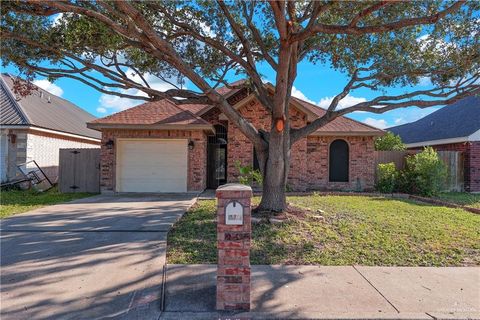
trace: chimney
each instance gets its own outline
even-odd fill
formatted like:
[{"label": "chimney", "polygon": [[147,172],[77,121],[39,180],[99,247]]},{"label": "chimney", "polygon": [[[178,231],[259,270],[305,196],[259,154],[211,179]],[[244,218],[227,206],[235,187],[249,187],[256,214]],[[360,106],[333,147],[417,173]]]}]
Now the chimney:
[{"label": "chimney", "polygon": [[51,103],[51,98],[49,95],[47,101],[49,103]]}]

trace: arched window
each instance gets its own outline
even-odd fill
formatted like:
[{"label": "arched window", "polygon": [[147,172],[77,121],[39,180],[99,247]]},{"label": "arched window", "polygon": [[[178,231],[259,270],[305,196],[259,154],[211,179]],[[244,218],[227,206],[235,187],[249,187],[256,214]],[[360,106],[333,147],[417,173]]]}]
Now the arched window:
[{"label": "arched window", "polygon": [[330,144],[329,155],[329,182],[349,182],[349,147],[346,141],[338,139],[334,141]]}]

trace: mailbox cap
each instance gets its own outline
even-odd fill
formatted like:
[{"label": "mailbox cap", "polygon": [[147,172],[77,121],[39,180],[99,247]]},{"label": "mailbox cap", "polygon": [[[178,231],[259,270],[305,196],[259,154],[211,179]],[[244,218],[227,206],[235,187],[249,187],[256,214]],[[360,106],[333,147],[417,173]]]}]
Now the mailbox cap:
[{"label": "mailbox cap", "polygon": [[229,183],[231,184],[226,184],[221,186],[216,189],[216,194],[217,198],[233,198],[231,199],[240,198],[251,198],[253,193],[251,187],[246,185],[234,183]]}]

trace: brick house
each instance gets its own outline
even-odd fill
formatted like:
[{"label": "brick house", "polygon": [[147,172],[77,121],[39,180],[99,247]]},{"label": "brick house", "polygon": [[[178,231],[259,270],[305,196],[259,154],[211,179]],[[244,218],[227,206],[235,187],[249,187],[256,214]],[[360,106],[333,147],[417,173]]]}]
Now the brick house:
[{"label": "brick house", "polygon": [[[166,99],[145,104],[87,123],[88,127],[102,132],[101,160],[101,192],[197,192],[209,188],[215,188],[224,183],[237,181],[238,171],[235,165],[237,160],[243,165],[258,166],[252,143],[215,107],[208,105],[176,105]],[[290,173],[288,179],[288,189],[297,191],[312,190],[371,190],[374,185],[374,138],[384,133],[384,131],[341,116],[309,136],[292,145]],[[229,89],[225,87],[218,89],[236,109],[258,129],[269,130],[271,126],[269,114],[256,98],[245,89]],[[317,106],[293,97],[290,109],[291,126],[297,129],[323,115],[325,111]]]},{"label": "brick house", "polygon": [[439,151],[459,151],[463,152],[464,166],[464,189],[468,192],[480,192],[480,97],[476,96],[470,96],[455,103],[442,108],[419,120],[411,123],[389,128],[388,130],[400,136],[408,149],[416,150],[424,148],[426,146],[430,146]]},{"label": "brick house", "polygon": [[[58,177],[59,155],[59,148],[99,148],[101,136],[99,132],[86,127],[85,123],[95,119],[95,117],[72,103],[37,87],[28,96],[20,97],[14,93],[14,78],[7,74],[2,74],[0,78],[0,175],[2,183],[16,178],[20,173],[17,166],[32,160],[36,161],[42,168],[51,181],[55,181]],[[30,169],[30,164],[25,166]]]}]

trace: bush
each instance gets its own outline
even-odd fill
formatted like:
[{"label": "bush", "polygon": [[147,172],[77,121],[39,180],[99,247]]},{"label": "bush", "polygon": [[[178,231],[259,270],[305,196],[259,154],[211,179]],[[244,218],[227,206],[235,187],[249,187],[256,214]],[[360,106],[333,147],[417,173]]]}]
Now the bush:
[{"label": "bush", "polygon": [[261,186],[263,182],[263,177],[260,171],[258,170],[254,170],[252,166],[241,166],[240,160],[239,162],[238,159],[235,163],[235,167],[239,172],[239,183],[246,185],[253,186],[254,182],[258,184],[257,185]]},{"label": "bush", "polygon": [[406,149],[405,145],[402,141],[400,136],[396,135],[391,132],[387,132],[384,136],[378,137],[374,142],[375,146],[375,150],[380,151],[402,151]]},{"label": "bush", "polygon": [[443,163],[434,149],[430,147],[427,147],[421,152],[406,158],[406,168],[402,172],[399,181],[399,188],[402,192],[413,193],[428,196],[432,196],[437,194],[441,191],[445,184],[447,175],[447,170],[445,164]]},{"label": "bush", "polygon": [[379,192],[386,193],[391,193],[395,190],[398,174],[396,168],[395,163],[391,162],[392,163],[379,164],[377,170],[377,181],[376,188]]}]

